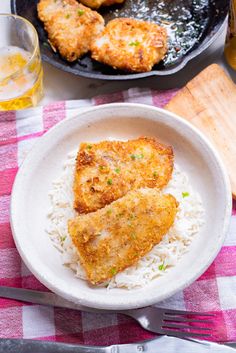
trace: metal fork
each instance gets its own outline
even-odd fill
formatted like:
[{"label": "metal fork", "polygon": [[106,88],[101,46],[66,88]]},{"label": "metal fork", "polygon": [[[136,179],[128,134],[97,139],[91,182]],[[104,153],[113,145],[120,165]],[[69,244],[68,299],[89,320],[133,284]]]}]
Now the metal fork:
[{"label": "metal fork", "polygon": [[151,306],[153,307],[148,307],[139,309],[122,311],[120,313],[127,315],[137,320],[142,327],[147,330],[153,332],[164,335],[168,335],[177,337],[181,338],[192,337],[207,337],[211,336],[213,322],[209,318],[215,315],[202,312],[196,312],[176,310],[164,308],[155,307]]},{"label": "metal fork", "polygon": [[72,303],[53,293],[10,287],[0,286],[0,297],[38,304],[46,305],[65,308],[74,309],[86,312],[109,314],[123,314],[131,317],[137,321],[145,329],[152,332],[164,335],[168,335],[182,338],[191,337],[207,337],[211,336],[212,326],[213,322],[209,318],[215,315],[202,312],[198,312],[184,311],[160,308],[154,306],[137,309],[114,311],[103,310],[90,308]]}]

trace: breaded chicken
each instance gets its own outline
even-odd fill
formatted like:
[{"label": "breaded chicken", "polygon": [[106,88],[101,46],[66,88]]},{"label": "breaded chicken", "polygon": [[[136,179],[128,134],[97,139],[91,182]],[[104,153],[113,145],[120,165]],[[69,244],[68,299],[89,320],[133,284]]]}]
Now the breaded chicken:
[{"label": "breaded chicken", "polygon": [[116,69],[124,70],[130,72],[144,72],[151,71],[152,67],[163,59],[167,51],[167,34],[166,29],[156,24],[129,18],[118,18],[109,22],[103,31],[94,41],[91,48],[92,52],[92,58],[98,61],[111,66]]},{"label": "breaded chicken", "polygon": [[80,0],[80,2],[89,7],[94,8],[92,9],[97,9],[101,6],[110,6],[116,4],[120,4],[124,2],[126,0]]},{"label": "breaded chicken", "polygon": [[122,141],[104,141],[97,143],[81,143],[77,157],[74,181],[74,208],[80,213],[88,213],[99,209],[123,196],[130,190],[146,187],[154,188],[155,187],[161,188],[165,186],[171,177],[173,168],[173,152],[171,147],[163,145],[153,138],[142,137],[137,139],[124,142]]},{"label": "breaded chicken", "polygon": [[131,191],[123,197],[102,209],[86,215],[80,215],[68,222],[68,227],[71,238],[78,251],[81,263],[85,270],[89,281],[93,284],[99,284],[111,278],[117,273],[134,264],[160,242],[173,223],[177,212],[178,203],[172,195],[166,195],[162,194],[156,189],[145,188],[137,190]]},{"label": "breaded chicken", "polygon": [[101,15],[94,11],[80,4],[75,0],[41,0],[38,4],[38,15],[40,19],[44,24],[45,29],[48,33],[49,41],[53,48],[57,49],[60,53],[67,61],[72,62],[76,60],[89,51],[90,51],[91,43],[100,33],[104,27],[104,21]]}]

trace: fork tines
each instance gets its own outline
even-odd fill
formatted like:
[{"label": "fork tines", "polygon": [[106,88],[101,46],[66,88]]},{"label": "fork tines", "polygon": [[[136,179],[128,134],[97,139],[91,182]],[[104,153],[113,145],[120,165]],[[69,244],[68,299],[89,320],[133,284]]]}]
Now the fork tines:
[{"label": "fork tines", "polygon": [[[202,312],[195,312],[176,310],[171,310],[165,309],[163,315],[162,330],[166,335],[170,335],[178,337],[207,337],[211,336],[211,333],[205,331],[210,331],[213,329],[206,325],[213,325],[213,321],[207,319],[215,316],[216,315]],[[204,324],[204,326],[200,325],[197,324]]]}]

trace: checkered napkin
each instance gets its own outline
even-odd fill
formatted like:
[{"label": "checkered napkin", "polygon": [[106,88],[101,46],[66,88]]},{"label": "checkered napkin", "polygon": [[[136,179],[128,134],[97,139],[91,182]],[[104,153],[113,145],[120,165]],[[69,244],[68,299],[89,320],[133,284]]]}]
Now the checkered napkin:
[{"label": "checkered napkin", "polygon": [[[0,285],[12,286],[47,291],[45,287],[31,274],[22,261],[15,247],[11,232],[9,221],[9,205],[12,186],[18,168],[32,146],[42,134],[59,121],[74,115],[82,109],[89,106],[114,102],[136,102],[163,107],[177,91],[155,91],[135,89],[131,89],[127,91],[104,96],[99,96],[91,100],[83,100],[54,103],[46,106],[15,112],[0,112]],[[32,338],[71,342],[93,345],[104,345],[133,342],[151,338],[155,336],[145,331],[133,319],[118,315],[106,315],[86,313],[73,310],[26,304],[16,301],[4,299],[0,299],[0,337]],[[215,332],[214,341],[236,341],[236,204],[234,204],[229,232],[223,248],[213,263],[203,275],[191,285],[171,298],[158,304],[163,307],[201,311],[215,312]]]}]

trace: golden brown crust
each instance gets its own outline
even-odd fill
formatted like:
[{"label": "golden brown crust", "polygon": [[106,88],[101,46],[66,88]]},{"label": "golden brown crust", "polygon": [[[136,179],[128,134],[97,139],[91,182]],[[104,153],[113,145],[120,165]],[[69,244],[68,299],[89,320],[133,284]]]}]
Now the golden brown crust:
[{"label": "golden brown crust", "polygon": [[90,51],[91,43],[104,28],[104,21],[101,15],[94,11],[80,4],[75,0],[41,0],[38,4],[38,15],[40,19],[44,24],[45,29],[48,33],[49,43],[56,49],[57,49],[66,60],[71,62],[76,60],[89,51]]},{"label": "golden brown crust", "polygon": [[89,7],[94,8],[92,9],[97,9],[101,6],[110,6],[116,4],[120,4],[124,2],[126,0],[80,0],[80,2]]},{"label": "golden brown crust", "polygon": [[173,167],[174,154],[171,147],[163,145],[154,138],[142,137],[135,140],[125,141],[104,141],[92,144],[88,143],[81,143],[77,157],[74,184],[74,195],[75,199],[74,204],[75,209],[80,213],[86,213],[95,211],[125,195],[128,191],[144,187],[154,188],[155,187],[161,188],[165,186],[171,178]]},{"label": "golden brown crust", "polygon": [[73,242],[79,253],[81,263],[85,270],[89,281],[93,284],[99,284],[111,278],[117,273],[134,264],[160,242],[173,223],[176,215],[178,204],[173,195],[162,195],[157,188],[151,189],[147,188],[131,191],[123,197],[102,209],[86,215],[80,215],[68,222],[68,229]]},{"label": "golden brown crust", "polygon": [[130,72],[146,72],[151,70],[154,64],[156,64],[163,59],[167,51],[167,33],[165,28],[153,23],[127,18],[118,18],[109,22],[103,31],[94,41],[91,46],[92,54],[92,58],[98,61],[111,66],[116,69],[120,69]]}]

